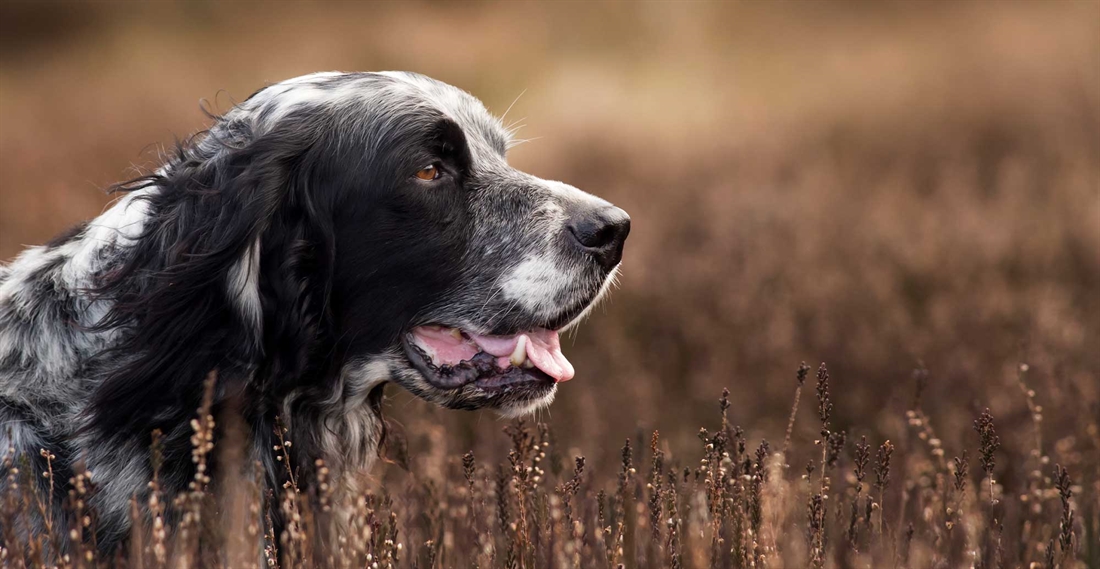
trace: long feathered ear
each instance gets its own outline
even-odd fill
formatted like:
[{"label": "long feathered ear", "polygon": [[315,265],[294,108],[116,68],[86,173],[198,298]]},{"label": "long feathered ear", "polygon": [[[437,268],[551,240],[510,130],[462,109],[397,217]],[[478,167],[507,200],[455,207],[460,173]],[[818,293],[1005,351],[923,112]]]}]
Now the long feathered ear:
[{"label": "long feathered ear", "polygon": [[[91,371],[100,382],[93,400],[89,426],[106,435],[147,434],[154,428],[169,429],[187,420],[200,400],[203,379],[211,370],[218,370],[220,393],[235,385],[242,389],[257,371],[297,374],[308,364],[307,354],[326,324],[323,310],[332,233],[309,199],[310,153],[320,132],[319,117],[307,116],[283,121],[273,129],[255,136],[247,120],[221,120],[203,137],[178,145],[174,158],[156,174],[128,182],[119,188],[146,202],[147,216],[142,234],[99,279],[94,293],[111,307],[95,328],[119,338],[114,346],[94,359]],[[264,350],[281,353],[277,362],[263,362]]]}]

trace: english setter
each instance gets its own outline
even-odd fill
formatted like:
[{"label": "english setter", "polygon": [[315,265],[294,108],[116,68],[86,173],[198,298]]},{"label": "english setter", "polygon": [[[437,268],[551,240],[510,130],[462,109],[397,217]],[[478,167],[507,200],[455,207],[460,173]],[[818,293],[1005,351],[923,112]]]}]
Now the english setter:
[{"label": "english setter", "polygon": [[476,98],[461,90],[415,73],[317,73],[270,85],[214,120],[209,129],[179,144],[156,172],[118,185],[122,195],[104,214],[43,246],[29,248],[0,271],[0,451],[29,457],[34,471],[46,469],[39,449],[49,450],[58,484],[51,505],[59,518],[68,480],[78,462],[94,473],[99,545],[114,548],[128,535],[130,498],[145,505],[151,473],[149,450],[152,431],[164,433],[161,484],[168,494],[184,490],[193,475],[190,422],[201,402],[205,377],[216,371],[215,409],[236,400],[248,429],[250,458],[261,462],[273,488],[285,470],[272,453],[276,416],[286,424],[304,482],[318,457],[345,486],[372,466],[383,431],[380,406],[384,383],[393,381],[423,399],[456,409],[488,408],[513,417],[550,404],[559,384],[575,373],[560,349],[559,332],[581,318],[606,291],[618,268],[631,221],[625,211],[567,184],[538,178],[508,166],[509,133]]}]

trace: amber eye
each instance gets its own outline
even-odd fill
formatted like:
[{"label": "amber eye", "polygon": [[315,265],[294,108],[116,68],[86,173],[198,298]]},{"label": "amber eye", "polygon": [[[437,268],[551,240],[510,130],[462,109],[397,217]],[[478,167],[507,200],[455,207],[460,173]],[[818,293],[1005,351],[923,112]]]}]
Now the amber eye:
[{"label": "amber eye", "polygon": [[440,169],[434,163],[423,168],[416,173],[416,177],[422,180],[429,181],[435,180],[441,177],[442,174]]}]

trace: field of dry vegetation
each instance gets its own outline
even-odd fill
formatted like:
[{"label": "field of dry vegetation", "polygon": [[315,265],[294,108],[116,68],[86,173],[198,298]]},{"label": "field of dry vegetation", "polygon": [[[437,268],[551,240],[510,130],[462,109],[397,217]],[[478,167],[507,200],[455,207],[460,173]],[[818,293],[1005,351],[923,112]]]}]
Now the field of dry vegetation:
[{"label": "field of dry vegetation", "polygon": [[[196,101],[204,97],[222,109],[265,83],[321,69],[410,69],[465,87],[500,114],[518,97],[506,121],[525,124],[510,160],[521,168],[601,194],[632,214],[621,287],[565,344],[578,372],[549,411],[521,422],[436,409],[390,386],[385,460],[363,478],[371,491],[354,501],[333,502],[325,486],[298,490],[292,471],[283,492],[266,496],[249,477],[197,481],[186,496],[156,496],[155,513],[174,502],[181,517],[143,523],[119,559],[92,556],[94,472],[70,498],[74,512],[31,545],[12,542],[16,523],[41,500],[27,486],[0,498],[4,566],[557,568],[740,567],[1100,567],[1100,3],[1067,1],[1043,3],[537,4],[277,4],[262,10],[182,2],[140,9],[104,4],[49,8],[5,3],[0,23],[0,259],[100,211],[108,198],[96,190],[156,162],[149,146],[203,128]],[[206,445],[210,432],[235,421],[197,412],[196,462],[215,452],[239,463],[232,445]],[[262,505],[281,508],[297,522],[271,536]],[[43,554],[72,539],[68,559]],[[272,452],[294,453],[291,440]]]}]

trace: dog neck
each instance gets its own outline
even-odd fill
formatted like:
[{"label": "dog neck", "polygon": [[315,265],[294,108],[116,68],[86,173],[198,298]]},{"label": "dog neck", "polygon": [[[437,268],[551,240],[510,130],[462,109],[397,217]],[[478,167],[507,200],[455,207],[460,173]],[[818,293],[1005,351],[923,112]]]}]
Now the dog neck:
[{"label": "dog neck", "polygon": [[358,492],[376,458],[384,435],[384,423],[381,411],[384,384],[391,379],[391,366],[394,356],[388,353],[377,357],[349,362],[343,366],[334,386],[327,390],[327,395],[317,398],[307,387],[290,393],[283,402],[280,412],[289,424],[289,431],[300,437],[308,437],[312,447],[308,451],[312,456],[302,458],[313,461],[320,458],[346,491]]}]

